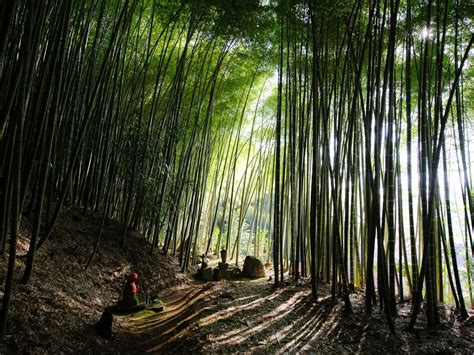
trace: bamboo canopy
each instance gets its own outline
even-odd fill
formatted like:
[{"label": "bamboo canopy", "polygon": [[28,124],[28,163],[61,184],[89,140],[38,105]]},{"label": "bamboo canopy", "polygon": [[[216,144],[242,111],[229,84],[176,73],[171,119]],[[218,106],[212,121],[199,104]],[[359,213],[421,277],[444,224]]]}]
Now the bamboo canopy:
[{"label": "bamboo canopy", "polygon": [[[365,287],[366,312],[371,313],[376,305],[384,311],[392,332],[398,303],[412,298],[412,329],[424,300],[429,327],[440,323],[438,305],[442,302],[454,302],[462,318],[468,317],[466,308],[473,307],[474,205],[472,143],[474,86],[472,5],[460,0],[430,0],[422,2],[407,0],[322,1],[116,0],[11,0],[0,3],[0,248],[8,260],[0,320],[0,336],[5,334],[14,279],[18,235],[23,217],[32,219],[27,265],[20,282],[27,283],[34,276],[36,251],[49,240],[60,212],[69,205],[102,212],[102,231],[106,217],[117,219],[123,227],[118,239],[125,251],[128,230],[141,230],[151,243],[150,253],[176,254],[183,270],[196,263],[199,255],[217,254],[224,248],[236,266],[250,253],[273,265],[275,286],[287,279],[311,278],[313,300],[317,300],[320,283],[331,283],[333,299],[342,294],[347,312],[351,310],[349,294],[354,287]],[[86,266],[92,264],[100,242],[100,230]]]}]

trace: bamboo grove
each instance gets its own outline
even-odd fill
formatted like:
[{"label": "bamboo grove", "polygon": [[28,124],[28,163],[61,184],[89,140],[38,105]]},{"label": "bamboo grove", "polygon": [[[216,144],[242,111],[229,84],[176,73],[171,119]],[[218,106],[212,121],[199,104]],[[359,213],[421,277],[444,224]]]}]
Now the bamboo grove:
[{"label": "bamboo grove", "polygon": [[126,250],[128,230],[140,230],[150,241],[150,251],[176,254],[184,271],[202,255],[216,254],[226,248],[236,265],[250,253],[273,263],[275,285],[286,279],[311,278],[313,299],[317,300],[320,283],[331,283],[333,297],[343,296],[348,312],[351,308],[349,295],[354,287],[365,287],[367,313],[377,304],[385,313],[392,331],[398,303],[412,299],[412,327],[425,300],[428,325],[439,324],[438,303],[454,302],[464,318],[473,304],[472,277],[474,205],[471,149],[473,86],[472,49],[474,28],[473,7],[459,0],[428,0],[421,3],[410,0],[322,1],[233,1],[91,0],[69,1],[41,0],[13,0],[1,2],[0,39],[0,246],[9,264],[3,276],[4,293],[0,323],[1,335],[5,332],[10,301],[19,270],[15,270],[16,247],[24,218],[31,220],[26,266],[17,280],[26,284],[34,274],[36,251],[45,243],[54,243],[54,227],[64,208],[73,205],[102,213],[102,224],[85,267],[93,263],[106,218],[115,218],[124,227],[117,240]]},{"label": "bamboo grove", "polygon": [[[470,110],[465,102],[466,72],[474,39],[473,27],[465,23],[465,16],[472,18],[472,8],[455,1],[427,1],[422,4],[409,1],[280,3],[278,19],[280,24],[278,90],[276,121],[274,232],[273,258],[276,284],[283,280],[286,267],[294,278],[310,275],[314,300],[321,282],[331,283],[333,299],[339,293],[344,299],[346,310],[351,311],[349,293],[354,286],[365,287],[366,310],[369,314],[376,303],[385,312],[390,329],[395,331],[393,319],[397,313],[397,303],[409,298],[412,302],[412,316],[409,328],[413,330],[422,301],[426,300],[427,324],[431,326],[439,323],[438,302],[446,302],[449,294],[463,318],[467,317],[465,295],[472,302],[472,260],[474,249],[472,238],[473,214],[472,172],[466,132],[470,126],[469,118]],[[461,183],[461,213],[456,217],[462,226],[453,227],[453,206],[448,165],[457,164],[458,179]],[[454,241],[464,239],[468,292],[464,294]],[[456,151],[450,154],[451,145]]]}]

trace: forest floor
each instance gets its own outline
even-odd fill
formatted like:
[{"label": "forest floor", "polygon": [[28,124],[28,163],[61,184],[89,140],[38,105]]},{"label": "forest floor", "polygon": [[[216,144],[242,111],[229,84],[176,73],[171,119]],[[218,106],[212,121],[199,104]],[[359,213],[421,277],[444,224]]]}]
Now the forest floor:
[{"label": "forest floor", "polygon": [[[64,213],[49,241],[39,250],[33,277],[29,285],[19,285],[29,240],[25,237],[31,227],[24,221],[18,251],[17,271],[6,342],[3,349],[11,353],[141,353],[145,352],[168,353],[302,352],[343,353],[398,353],[402,352],[433,353],[474,353],[474,322],[462,323],[452,306],[442,306],[442,324],[434,329],[427,330],[422,316],[411,334],[404,330],[409,322],[410,302],[399,305],[396,321],[397,334],[390,334],[384,316],[376,311],[370,317],[364,313],[364,295],[361,289],[350,295],[354,313],[346,314],[342,300],[331,301],[329,285],[322,285],[318,303],[311,302],[311,290],[307,279],[297,283],[289,282],[276,289],[268,278],[253,280],[209,282],[205,284],[179,272],[176,260],[156,252],[150,257],[150,245],[139,233],[129,232],[127,252],[120,248],[121,226],[112,220],[107,220],[96,256],[89,269],[84,268],[93,246],[100,223],[100,215],[71,208]],[[104,309],[117,301],[125,276],[132,270],[138,272],[141,289],[162,300],[165,306],[163,312],[144,311],[130,316],[114,316],[112,339],[104,339],[96,334],[94,326]],[[0,265],[5,270],[5,260]]]},{"label": "forest floor", "polygon": [[255,280],[210,282],[206,284],[193,284],[177,287],[170,297],[165,299],[166,309],[160,313],[144,312],[128,317],[129,327],[124,334],[116,334],[114,350],[123,353],[135,352],[180,353],[238,353],[242,352],[263,353],[307,352],[314,353],[463,353],[472,354],[474,350],[474,324],[462,325],[450,306],[443,308],[443,323],[435,329],[427,330],[422,318],[412,334],[404,330],[408,324],[410,307],[408,303],[398,308],[399,314],[396,320],[397,334],[390,334],[383,314],[375,312],[371,317],[364,313],[364,293],[360,290],[351,295],[354,313],[345,313],[342,300],[332,302],[328,285],[321,287],[321,297],[315,304],[311,300],[311,289],[307,283],[288,284],[277,289],[266,279]]},{"label": "forest floor", "polygon": [[[49,240],[37,251],[33,276],[27,286],[19,283],[23,273],[31,228],[28,215],[23,219],[18,242],[15,281],[8,322],[8,327],[5,344],[0,348],[0,352],[41,354],[75,353],[97,349],[109,349],[109,341],[97,336],[94,325],[99,319],[105,308],[116,303],[121,293],[125,277],[135,270],[139,276],[139,291],[148,292],[151,297],[161,297],[172,287],[188,282],[189,278],[182,274],[175,258],[163,255],[156,250],[150,256],[150,244],[141,234],[131,231],[127,233],[127,247],[125,251],[120,247],[124,228],[115,221],[107,218],[100,240],[98,249],[94,258],[88,269],[84,269],[93,249],[101,221],[101,214],[81,211],[75,207],[64,210]],[[3,299],[3,287],[7,260],[1,260],[0,295]],[[120,332],[126,322],[125,318],[115,317],[114,322],[114,331]]]}]

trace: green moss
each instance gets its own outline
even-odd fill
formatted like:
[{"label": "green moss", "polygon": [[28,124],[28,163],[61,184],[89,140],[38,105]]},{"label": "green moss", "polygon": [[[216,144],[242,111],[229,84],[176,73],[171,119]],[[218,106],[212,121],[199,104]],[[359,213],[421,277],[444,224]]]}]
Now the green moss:
[{"label": "green moss", "polygon": [[156,315],[157,313],[151,310],[147,309],[140,311],[132,315],[131,317],[136,320],[145,319]]},{"label": "green moss", "polygon": [[[159,313],[161,313],[164,309],[164,305],[162,301],[157,299],[155,299],[152,305],[148,306],[145,310],[139,311],[130,315],[130,318],[134,320],[144,320],[148,318],[152,317]],[[159,311],[158,310],[152,308],[158,308],[159,306],[163,306],[163,310]]]}]

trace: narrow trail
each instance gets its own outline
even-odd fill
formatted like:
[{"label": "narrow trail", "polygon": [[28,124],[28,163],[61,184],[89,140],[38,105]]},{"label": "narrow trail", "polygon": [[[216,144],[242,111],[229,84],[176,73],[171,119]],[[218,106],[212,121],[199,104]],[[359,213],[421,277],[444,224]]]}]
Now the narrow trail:
[{"label": "narrow trail", "polygon": [[128,318],[124,338],[118,337],[116,341],[125,342],[134,347],[120,347],[120,352],[137,353],[203,353],[264,352],[275,353],[301,351],[306,352],[388,352],[451,352],[459,348],[474,349],[469,340],[474,335],[471,328],[461,328],[453,314],[446,314],[446,327],[433,330],[419,329],[414,335],[403,330],[409,318],[409,305],[400,309],[400,315],[397,319],[397,334],[393,335],[388,331],[383,315],[376,312],[370,316],[365,315],[363,292],[359,291],[351,295],[354,313],[345,314],[343,302],[331,300],[329,286],[323,284],[318,302],[311,302],[311,290],[308,284],[288,284],[276,289],[266,278],[252,281],[197,283],[172,288],[163,299],[165,310],[159,313],[140,313]]},{"label": "narrow trail", "polygon": [[137,346],[148,352],[155,352],[160,350],[163,346],[172,341],[178,336],[184,336],[183,332],[190,324],[190,320],[194,317],[193,310],[195,305],[206,296],[212,285],[202,285],[196,284],[178,288],[170,295],[162,300],[165,305],[165,309],[161,312],[147,317],[139,316],[129,317],[132,324],[131,331],[134,335],[142,337],[141,341]]},{"label": "narrow trail", "polygon": [[[345,314],[342,302],[330,300],[330,286],[321,282],[319,301],[314,304],[311,299],[311,288],[306,278],[295,284],[288,275],[284,284],[276,290],[267,278],[229,282],[225,281],[204,283],[179,273],[180,267],[175,259],[158,254],[150,257],[147,241],[139,235],[129,234],[130,252],[126,255],[120,255],[121,247],[115,237],[122,229],[121,225],[113,221],[108,222],[101,240],[102,248],[97,254],[98,262],[85,271],[84,265],[90,254],[90,247],[95,239],[100,216],[96,214],[83,215],[77,208],[63,216],[54,235],[55,244],[48,244],[38,252],[38,262],[42,265],[29,286],[19,285],[17,295],[12,301],[11,333],[8,348],[13,353],[112,353],[116,354],[167,353],[174,354],[256,352],[274,353],[283,352],[333,352],[337,353],[360,352],[396,353],[405,352],[428,353],[474,353],[474,322],[463,326],[454,307],[441,305],[442,326],[427,331],[424,316],[420,317],[415,334],[405,332],[410,314],[410,301],[399,305],[396,321],[397,335],[392,335],[388,332],[385,316],[375,308],[371,316],[366,315],[364,309],[364,292],[358,289],[351,297],[354,314]],[[122,288],[124,277],[132,270],[137,271],[148,293],[161,299],[165,305],[164,311],[158,313],[147,311],[127,316],[114,316],[112,338],[104,339],[98,335],[95,326],[105,308],[115,303]],[[29,241],[24,230],[19,240],[18,255],[25,255]],[[272,270],[267,269],[267,275],[272,275]],[[18,258],[21,268],[24,260]],[[79,234],[82,238],[70,238]]]},{"label": "narrow trail", "polygon": [[161,353],[208,352],[267,351],[313,351],[317,349],[310,345],[310,340],[319,340],[317,350],[329,350],[330,346],[320,340],[340,330],[336,319],[340,313],[336,309],[337,305],[326,296],[317,303],[310,302],[310,289],[301,285],[294,285],[276,289],[264,278],[256,281],[225,282],[202,284],[196,283],[191,285],[176,287],[168,297],[164,297],[165,311],[155,314],[138,314],[129,318],[131,335],[135,338],[134,343],[138,352]]}]

